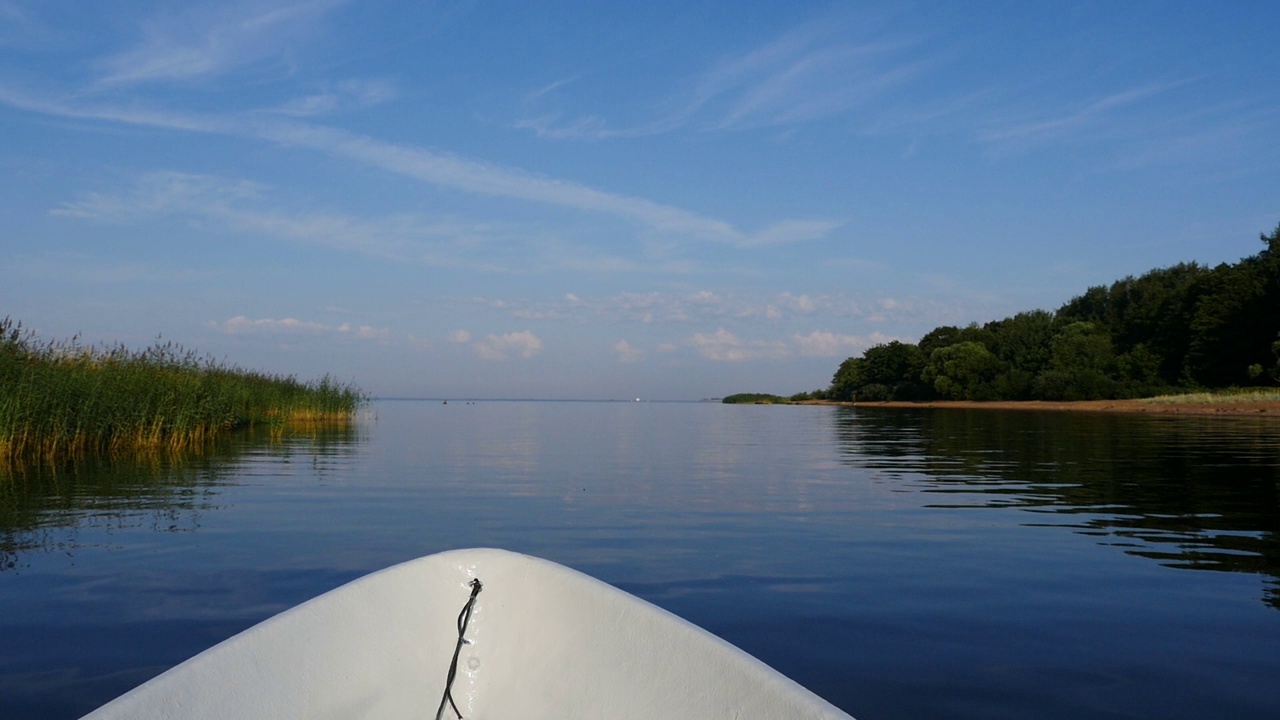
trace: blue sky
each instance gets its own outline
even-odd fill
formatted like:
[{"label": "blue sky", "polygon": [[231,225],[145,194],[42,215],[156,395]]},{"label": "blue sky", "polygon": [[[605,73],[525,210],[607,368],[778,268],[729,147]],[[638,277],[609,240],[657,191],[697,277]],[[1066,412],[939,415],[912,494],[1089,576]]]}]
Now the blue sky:
[{"label": "blue sky", "polygon": [[936,325],[982,323],[1034,308],[1054,309],[1088,287],[1177,262],[1228,263],[1262,249],[1257,237],[1280,222],[1280,4],[1265,2],[1181,3],[431,2],[257,1],[102,3],[0,0],[0,310],[46,337],[146,345],[159,336],[236,364],[308,378],[330,373],[381,396],[696,399],[743,391],[790,393],[826,386],[840,361],[880,341],[917,339]]}]

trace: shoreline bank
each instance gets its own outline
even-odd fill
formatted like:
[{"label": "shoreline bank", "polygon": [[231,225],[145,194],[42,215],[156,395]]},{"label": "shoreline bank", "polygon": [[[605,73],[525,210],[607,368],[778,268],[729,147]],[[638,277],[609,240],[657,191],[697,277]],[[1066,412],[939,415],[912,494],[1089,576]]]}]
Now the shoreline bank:
[{"label": "shoreline bank", "polygon": [[934,401],[916,402],[894,401],[864,402],[804,401],[793,404],[823,405],[865,408],[1012,410],[1030,411],[1114,413],[1169,415],[1264,417],[1280,418],[1280,401],[1274,400],[1253,401],[1224,399],[1210,402],[1170,402],[1147,399],[1056,402],[1052,401]]}]

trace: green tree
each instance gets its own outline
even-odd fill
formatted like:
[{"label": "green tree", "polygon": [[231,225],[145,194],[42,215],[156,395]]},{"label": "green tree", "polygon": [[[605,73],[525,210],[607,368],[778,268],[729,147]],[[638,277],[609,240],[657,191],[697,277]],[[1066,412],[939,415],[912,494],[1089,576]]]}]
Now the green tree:
[{"label": "green tree", "polygon": [[1110,287],[1096,286],[1065,304],[1057,313],[1058,321],[1064,325],[1074,322],[1089,322],[1105,329],[1111,336],[1117,354],[1127,354],[1140,344],[1159,359],[1159,376],[1163,385],[1173,385],[1184,380],[1187,354],[1192,340],[1191,323],[1205,289],[1203,280],[1211,271],[1195,263],[1183,263],[1167,268],[1152,270],[1137,278],[1130,276],[1115,282]]},{"label": "green tree", "polygon": [[1246,258],[1234,265],[1218,265],[1205,280],[1206,287],[1191,324],[1192,339],[1186,361],[1187,374],[1194,380],[1205,385],[1217,387],[1245,383],[1249,378],[1249,366],[1270,359],[1271,344],[1280,328],[1280,224],[1273,233],[1260,238],[1267,247],[1257,255]]},{"label": "green tree", "polygon": [[1121,385],[1119,394],[1129,397],[1140,397],[1156,395],[1169,388],[1171,384],[1164,381],[1161,376],[1161,358],[1146,345],[1140,343],[1127,352],[1117,356],[1115,365]]},{"label": "green tree", "polygon": [[925,335],[920,341],[918,345],[925,358],[929,358],[936,349],[968,341],[979,342],[989,349],[994,351],[994,336],[990,329],[978,326],[975,322],[963,328],[952,326],[944,326],[936,328]]},{"label": "green tree", "polygon": [[965,341],[933,350],[921,378],[931,385],[940,396],[953,399],[976,400],[993,400],[996,394],[992,383],[1002,370],[1002,362],[981,343],[976,341]]},{"label": "green tree", "polygon": [[990,333],[993,351],[1003,364],[1003,370],[993,381],[994,392],[998,399],[1020,400],[1033,398],[1034,379],[1047,368],[1051,355],[1050,343],[1055,333],[1055,320],[1053,314],[1043,310],[1020,313],[1010,318],[986,324],[983,329]]},{"label": "green tree", "polygon": [[1275,357],[1275,364],[1270,367],[1266,367],[1261,363],[1256,363],[1250,366],[1248,370],[1249,377],[1254,380],[1261,380],[1265,377],[1276,382],[1280,382],[1280,339],[1272,343],[1271,348],[1272,353]]},{"label": "green tree", "polygon": [[[873,393],[879,395],[888,394],[887,399],[911,400],[920,399],[926,394],[927,388],[921,381],[921,375],[926,363],[926,357],[917,345],[896,341],[877,345],[864,351],[861,371],[863,386],[876,385],[884,386],[885,390],[875,389]],[[859,395],[866,395],[868,391],[863,389]]]},{"label": "green tree", "polygon": [[1182,380],[1186,357],[1192,338],[1191,323],[1205,288],[1203,281],[1210,271],[1196,263],[1184,264],[1153,270],[1137,278],[1127,278],[1112,285],[1111,292],[1116,309],[1110,329],[1116,352],[1127,353],[1140,344],[1160,358],[1160,376],[1169,384]]},{"label": "green tree", "polygon": [[1066,322],[1077,321],[1088,322],[1107,327],[1111,326],[1112,311],[1111,292],[1106,286],[1094,286],[1087,289],[1085,293],[1070,300],[1060,308],[1057,314],[1059,320]]},{"label": "green tree", "polygon": [[919,348],[927,359],[934,351],[947,346],[956,344],[965,340],[962,336],[963,330],[955,326],[940,326],[925,334],[918,343]]},{"label": "green tree", "polygon": [[850,402],[858,388],[865,384],[863,368],[866,362],[860,357],[850,357],[841,363],[833,377],[828,394],[831,400]]},{"label": "green tree", "polygon": [[1048,368],[1036,379],[1036,393],[1040,398],[1050,400],[1088,400],[1114,397],[1119,387],[1112,377],[1116,371],[1115,357],[1111,340],[1107,332],[1096,324],[1089,322],[1074,322],[1064,327],[1051,341],[1052,354]]}]

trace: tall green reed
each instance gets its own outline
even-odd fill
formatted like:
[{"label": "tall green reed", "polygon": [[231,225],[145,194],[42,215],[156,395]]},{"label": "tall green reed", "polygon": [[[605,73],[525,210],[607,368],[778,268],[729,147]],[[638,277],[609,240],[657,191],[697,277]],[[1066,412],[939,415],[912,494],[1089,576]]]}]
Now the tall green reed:
[{"label": "tall green reed", "polygon": [[0,321],[0,462],[53,461],[77,455],[194,449],[231,430],[260,423],[313,422],[348,422],[366,398],[357,387],[326,377],[310,382],[226,365],[167,341],[138,351],[124,346],[84,347],[77,340],[41,342],[20,324],[7,317]]}]

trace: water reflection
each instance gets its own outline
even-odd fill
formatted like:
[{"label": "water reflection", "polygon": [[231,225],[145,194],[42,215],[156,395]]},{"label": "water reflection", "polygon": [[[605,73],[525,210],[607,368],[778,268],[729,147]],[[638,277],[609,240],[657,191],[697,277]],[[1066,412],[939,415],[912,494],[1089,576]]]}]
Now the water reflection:
[{"label": "water reflection", "polygon": [[0,572],[21,570],[32,553],[57,552],[73,555],[78,548],[103,544],[103,538],[123,531],[141,529],[170,534],[197,531],[205,513],[216,508],[219,488],[304,457],[310,460],[309,471],[322,479],[333,460],[352,456],[360,438],[357,426],[309,426],[251,429],[222,440],[197,453],[160,453],[123,459],[83,458],[56,465],[40,463],[15,467],[0,466]]},{"label": "water reflection", "polygon": [[1089,414],[943,410],[903,410],[843,409],[835,420],[837,440],[844,463],[887,475],[921,492],[953,496],[930,505],[934,507],[1015,507],[1047,516],[1027,524],[1064,526],[1135,555],[1175,568],[1258,573],[1269,577],[1263,601],[1280,610],[1280,425],[1274,419],[1159,417]]}]

